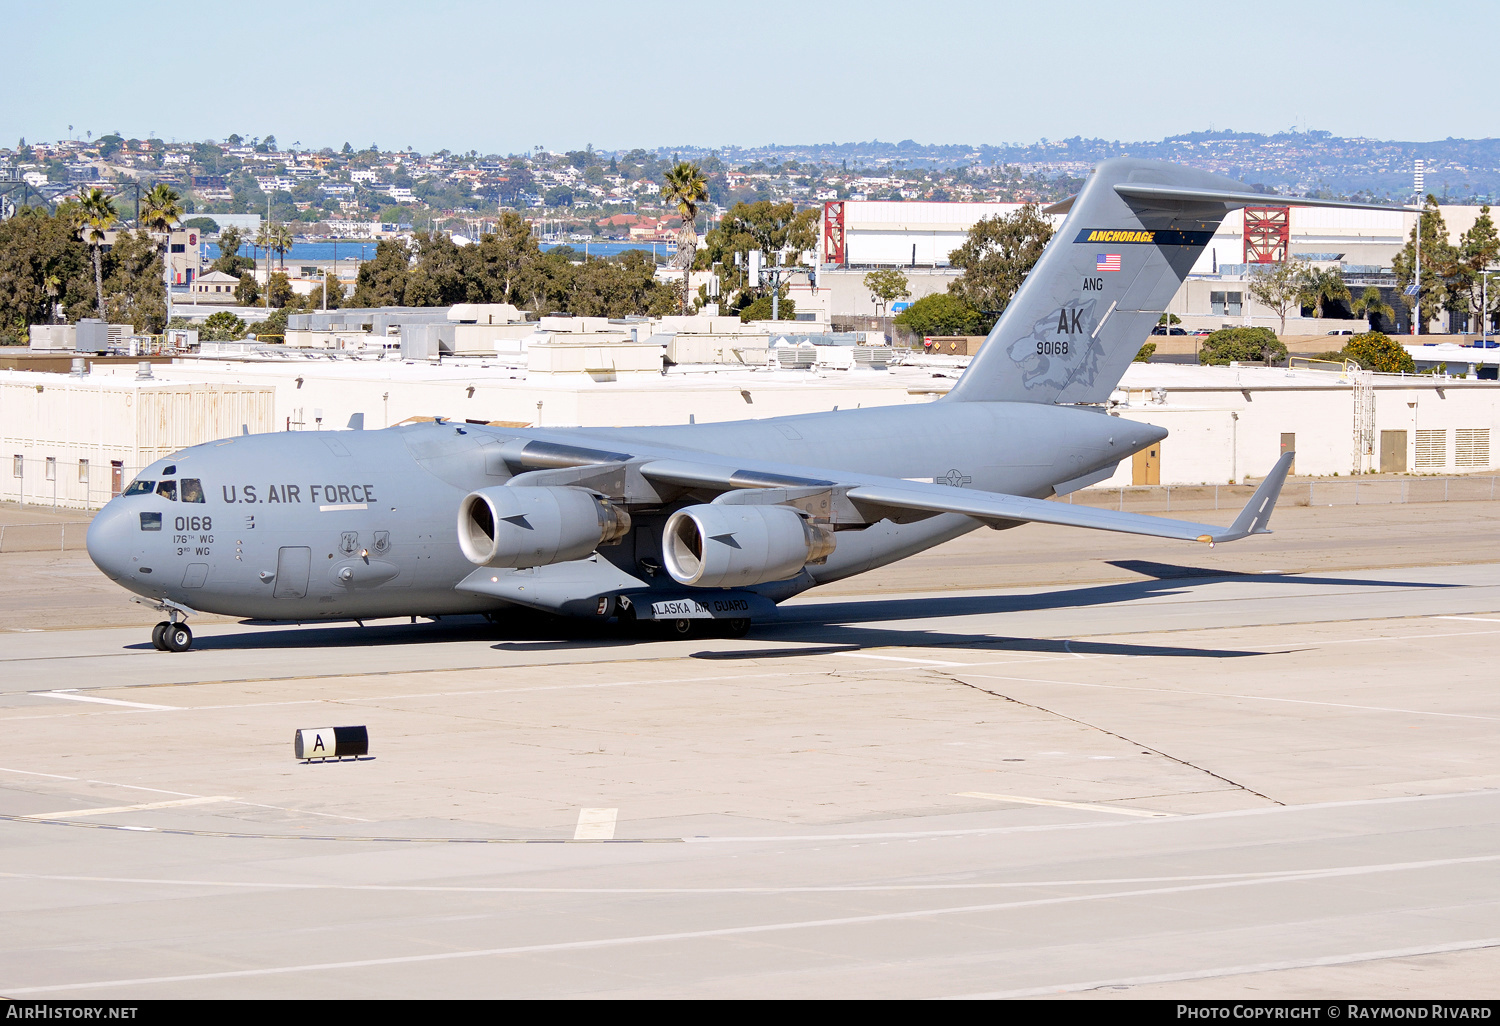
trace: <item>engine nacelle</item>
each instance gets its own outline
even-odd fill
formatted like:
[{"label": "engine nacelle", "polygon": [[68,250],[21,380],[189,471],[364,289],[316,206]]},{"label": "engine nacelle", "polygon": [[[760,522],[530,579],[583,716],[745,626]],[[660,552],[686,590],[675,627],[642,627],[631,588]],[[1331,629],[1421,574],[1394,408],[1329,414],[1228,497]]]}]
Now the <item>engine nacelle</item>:
[{"label": "engine nacelle", "polygon": [[484,566],[524,568],[584,558],[602,544],[614,543],[630,531],[630,515],[587,489],[575,487],[494,486],[470,493],[461,504],[458,517],[458,540],[463,553],[473,563]]},{"label": "engine nacelle", "polygon": [[665,526],[663,538],[663,562],[671,577],[680,584],[698,587],[741,587],[792,578],[808,563],[822,561],[833,551],[835,543],[832,529],[814,523],[790,507],[778,505],[696,505],[674,512]]}]

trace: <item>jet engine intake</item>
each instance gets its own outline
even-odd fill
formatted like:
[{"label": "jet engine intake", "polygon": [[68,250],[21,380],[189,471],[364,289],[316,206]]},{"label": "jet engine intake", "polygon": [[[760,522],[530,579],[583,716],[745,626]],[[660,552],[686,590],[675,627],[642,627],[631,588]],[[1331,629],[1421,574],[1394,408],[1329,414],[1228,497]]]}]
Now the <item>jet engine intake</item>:
[{"label": "jet engine intake", "polygon": [[834,531],[827,526],[815,523],[789,506],[696,505],[679,510],[668,519],[663,536],[663,562],[671,577],[680,584],[698,587],[741,587],[792,578],[808,563],[824,561],[835,547]]},{"label": "jet engine intake", "polygon": [[559,486],[495,486],[473,492],[462,501],[458,516],[458,538],[461,549],[468,560],[482,566],[525,568],[585,558],[599,546],[617,541],[632,529],[629,513],[585,488]]}]

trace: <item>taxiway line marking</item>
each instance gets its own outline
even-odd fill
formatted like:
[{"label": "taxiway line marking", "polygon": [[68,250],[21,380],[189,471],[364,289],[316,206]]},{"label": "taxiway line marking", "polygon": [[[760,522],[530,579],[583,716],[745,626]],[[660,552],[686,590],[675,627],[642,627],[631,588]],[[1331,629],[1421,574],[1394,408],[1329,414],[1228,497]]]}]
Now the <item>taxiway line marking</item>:
[{"label": "taxiway line marking", "polygon": [[613,840],[615,836],[618,808],[584,808],[580,810],[574,835],[574,840]]},{"label": "taxiway line marking", "polygon": [[84,809],[32,814],[20,818],[27,819],[65,819],[153,810],[213,803],[230,802],[236,800],[227,796],[206,796],[121,806]]},{"label": "taxiway line marking", "polygon": [[977,792],[960,792],[952,796],[976,798],[1004,802],[1056,807],[1102,812],[1142,818],[1169,818],[1175,815],[1171,813],[1047,799]]},{"label": "taxiway line marking", "polygon": [[1007,991],[958,995],[956,999],[1011,999],[1046,996],[1108,987],[1133,986],[1216,978],[1293,969],[1344,965],[1377,960],[1473,950],[1500,946],[1500,937],[1494,937],[1413,947],[1349,953],[1318,957],[1145,976],[1052,985]]},{"label": "taxiway line marking", "polygon": [[1500,619],[1494,618],[1467,616],[1449,615],[1441,615],[1434,618],[1449,620],[1456,620],[1480,622],[1495,623],[1500,622]]},{"label": "taxiway line marking", "polygon": [[204,887],[261,890],[486,894],[633,895],[743,895],[996,890],[1179,883],[1301,880],[1311,873],[1336,872],[1361,874],[1443,868],[1455,865],[1500,861],[1500,854],[1412,862],[1215,874],[1193,874],[1143,877],[986,881],[921,884],[906,883],[703,887],[607,887],[477,886],[398,884],[346,884],[274,881],[234,881],[176,878],[144,878],[32,873],[0,871],[0,879],[74,883],[126,884],[185,888]]},{"label": "taxiway line marking", "polygon": [[[914,920],[945,916],[1009,912],[1024,909],[1226,889],[1367,874],[1371,869],[1318,870],[1271,880],[1258,879],[1136,889],[989,903],[948,906],[881,913],[637,935],[377,958],[154,977],[79,982],[31,987],[0,985],[0,992],[12,997],[42,993],[269,976],[439,962],[488,957],[618,948],[646,944],[691,941]],[[1500,855],[1444,861],[1455,863],[1496,860]],[[1486,940],[1482,946],[1500,945],[1500,940]],[[1391,871],[1399,867],[1391,866],[1376,871]]]},{"label": "taxiway line marking", "polygon": [[1365,711],[1489,721],[1498,721],[1500,717],[1387,707],[1366,706],[1347,703],[1336,703],[1228,693],[1213,693],[1168,689],[1017,677],[988,674],[967,673],[962,676],[977,678],[1072,687],[1159,693],[1185,696],[1309,705]]},{"label": "taxiway line marking", "polygon": [[36,776],[44,777],[63,780],[75,780],[79,779],[75,777],[54,774],[0,767],[0,772],[4,772]]},{"label": "taxiway line marking", "polygon": [[30,692],[33,696],[108,705],[151,710],[167,710],[176,711],[181,707],[135,702],[78,694],[67,691],[54,690],[52,691]]},{"label": "taxiway line marking", "polygon": [[970,665],[965,663],[929,659],[875,654],[859,652],[837,652],[831,654],[840,656],[927,665],[952,667]]}]

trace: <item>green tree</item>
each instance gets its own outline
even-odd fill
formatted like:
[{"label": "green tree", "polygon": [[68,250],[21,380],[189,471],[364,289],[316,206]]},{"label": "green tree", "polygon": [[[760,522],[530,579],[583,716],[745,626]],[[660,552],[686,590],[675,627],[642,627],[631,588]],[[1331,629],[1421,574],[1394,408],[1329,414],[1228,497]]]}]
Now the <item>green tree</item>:
[{"label": "green tree", "polygon": [[1369,324],[1371,331],[1376,331],[1380,325],[1376,322],[1394,321],[1395,315],[1394,309],[1384,301],[1383,295],[1379,287],[1371,285],[1366,287],[1361,296],[1351,303],[1351,311],[1358,317],[1365,317]]},{"label": "green tree", "polygon": [[137,225],[152,233],[160,235],[163,271],[164,311],[169,301],[170,275],[167,270],[170,259],[170,236],[172,228],[181,220],[184,212],[179,195],[164,183],[157,183],[143,198]]},{"label": "green tree", "polygon": [[[1490,206],[1484,205],[1472,228],[1462,234],[1455,255],[1453,271],[1447,286],[1452,309],[1467,316],[1472,331],[1482,324],[1500,299],[1495,294],[1493,275],[1486,288],[1486,270],[1500,258],[1500,239],[1490,215]],[[1487,299],[1490,309],[1484,309]]]},{"label": "green tree", "polygon": [[1140,349],[1132,362],[1148,363],[1157,348],[1157,344],[1153,342],[1146,342]]},{"label": "green tree", "polygon": [[892,302],[909,297],[911,293],[907,276],[899,270],[891,269],[879,269],[867,273],[862,281],[880,307],[882,316]]},{"label": "green tree", "polygon": [[256,326],[255,332],[257,339],[262,339],[273,344],[284,342],[289,315],[294,311],[289,307],[282,307],[272,311],[265,321]]},{"label": "green tree", "polygon": [[950,262],[964,271],[959,278],[949,284],[949,292],[963,300],[968,306],[985,314],[980,326],[987,330],[1005,309],[1039,258],[1054,233],[1053,226],[1036,204],[1028,204],[1010,214],[990,216],[975,223],[963,245],[950,253]]},{"label": "green tree", "polygon": [[310,309],[318,309],[325,308],[331,310],[336,309],[342,306],[346,297],[344,289],[335,272],[330,270],[324,273],[320,286],[307,296],[311,303]]},{"label": "green tree", "polygon": [[1280,333],[1285,333],[1287,313],[1300,305],[1303,294],[1306,265],[1299,260],[1291,260],[1278,264],[1260,265],[1248,275],[1248,290],[1252,298],[1276,313],[1280,321]]},{"label": "green tree", "polygon": [[671,168],[664,177],[661,193],[663,202],[673,204],[683,220],[678,235],[678,248],[676,259],[683,272],[682,305],[680,313],[685,314],[689,277],[698,243],[696,221],[699,204],[708,198],[707,183],[700,166],[689,162],[680,162]]},{"label": "green tree", "polygon": [[471,248],[470,272],[479,282],[485,302],[514,303],[520,296],[518,290],[524,275],[541,257],[539,246],[525,219],[515,212],[506,211],[501,213],[493,232],[482,234],[477,245]]},{"label": "green tree", "polygon": [[917,300],[895,318],[895,323],[921,336],[978,335],[985,316],[961,297],[951,293],[936,293]]},{"label": "green tree", "polygon": [[[768,265],[780,264],[783,252],[790,256],[795,265],[803,253],[815,249],[818,212],[815,208],[797,212],[792,202],[778,203],[760,201],[753,203],[737,203],[713,230],[706,234],[695,264],[702,270],[717,266],[721,283],[721,304],[738,312],[758,298],[769,296],[769,283],[752,288],[744,276],[750,252],[758,250],[764,254]],[[734,255],[739,253],[740,263],[735,265]]]},{"label": "green tree", "polygon": [[1363,369],[1391,373],[1415,373],[1415,366],[1412,358],[1402,346],[1381,332],[1371,331],[1351,338],[1343,350],[1344,358],[1357,362]]},{"label": "green tree", "polygon": [[239,229],[232,227],[226,227],[220,231],[218,244],[220,255],[213,263],[211,269],[236,276],[244,269],[254,267],[254,259],[239,255],[239,250],[245,239],[244,233]]},{"label": "green tree", "polygon": [[247,271],[241,274],[235,289],[236,303],[242,306],[253,306],[259,301],[260,293],[260,288],[253,273]]},{"label": "green tree", "polygon": [[41,208],[21,207],[12,218],[0,222],[0,345],[27,344],[29,326],[51,319],[55,304],[62,304],[67,320],[96,315],[100,308],[87,245],[79,238],[75,210],[63,209],[55,216]]},{"label": "green tree", "polygon": [[360,265],[356,281],[356,288],[350,304],[356,308],[403,305],[410,268],[410,254],[401,242],[393,240],[380,240],[377,245],[374,257]]},{"label": "green tree", "polygon": [[[1448,302],[1447,281],[1455,271],[1456,251],[1448,242],[1448,233],[1435,196],[1429,194],[1404,248],[1393,257],[1392,266],[1400,287],[1401,300],[1408,309],[1414,311],[1418,334],[1425,333],[1421,330]],[[1406,296],[1404,291],[1416,281],[1416,249],[1420,232],[1421,275],[1416,296]],[[1420,303],[1420,315],[1416,312]]]},{"label": "green tree", "polygon": [[201,341],[235,341],[243,338],[246,333],[246,323],[230,311],[218,311],[208,317],[203,323],[199,336]]},{"label": "green tree", "polygon": [[[740,316],[743,323],[772,320],[773,306],[770,293],[756,297],[751,303],[740,310]],[[776,312],[778,320],[795,320],[795,302],[786,295],[788,289],[784,285],[776,303]]]},{"label": "green tree", "polygon": [[655,267],[650,257],[637,251],[630,251],[615,258],[586,260],[580,265],[570,265],[573,273],[567,278],[566,307],[574,315],[619,317],[647,312],[652,309],[664,312],[681,306],[675,289],[655,280]]},{"label": "green tree", "polygon": [[138,331],[154,334],[159,333],[167,323],[162,254],[156,242],[147,231],[121,231],[116,234],[106,262],[105,293],[105,318],[112,323],[130,323]]},{"label": "green tree", "polygon": [[1269,328],[1235,327],[1216,331],[1205,338],[1199,350],[1199,363],[1205,365],[1223,365],[1232,362],[1247,362],[1262,361],[1268,366],[1274,361],[1284,360],[1288,354],[1286,348]]},{"label": "green tree", "polygon": [[107,232],[118,223],[118,216],[111,200],[100,188],[94,188],[81,198],[77,208],[80,224],[91,247],[97,293],[97,309],[99,317],[104,317],[105,311],[101,253]]},{"label": "green tree", "polygon": [[1322,318],[1326,304],[1330,302],[1349,302],[1352,297],[1338,268],[1318,268],[1309,266],[1303,270],[1298,300],[1301,307],[1313,309],[1314,317]]},{"label": "green tree", "polygon": [[408,275],[404,301],[406,305],[417,306],[451,305],[455,303],[484,301],[485,297],[476,289],[471,292],[465,249],[458,247],[447,234],[440,232],[426,232],[415,235],[417,246],[416,260]]},{"label": "green tree", "polygon": [[289,225],[284,223],[272,222],[266,235],[268,252],[273,252],[278,255],[281,268],[285,271],[285,255],[291,249],[294,242],[294,235]]},{"label": "green tree", "polygon": [[280,270],[269,274],[266,290],[267,306],[278,309],[285,307],[296,299],[296,295],[286,274]]}]

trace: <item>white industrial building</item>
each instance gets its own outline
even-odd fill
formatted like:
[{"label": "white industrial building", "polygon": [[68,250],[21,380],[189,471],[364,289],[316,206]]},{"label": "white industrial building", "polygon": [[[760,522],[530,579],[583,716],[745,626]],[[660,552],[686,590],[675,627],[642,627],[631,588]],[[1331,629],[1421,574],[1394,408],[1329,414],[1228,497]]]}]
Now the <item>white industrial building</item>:
[{"label": "white industrial building", "polygon": [[[1370,283],[1382,288],[1405,328],[1404,312],[1391,295],[1396,283],[1390,272],[1392,260],[1410,237],[1418,215],[1409,210],[1371,211],[1313,207],[1275,208],[1275,197],[1267,196],[1267,207],[1229,211],[1169,308],[1188,329],[1248,325],[1280,329],[1280,317],[1250,299],[1245,282],[1246,268],[1258,262],[1256,255],[1305,260],[1321,266],[1340,267],[1355,293]],[[805,285],[792,288],[800,309],[817,306],[834,319],[882,314],[862,280],[871,269],[899,268],[907,275],[912,294],[908,302],[942,291],[962,272],[951,266],[949,254],[963,244],[970,228],[982,218],[1010,214],[1023,205],[1016,203],[951,203],[847,200],[824,203],[818,246],[819,294],[807,294]],[[1481,207],[1468,205],[1440,206],[1450,242],[1455,245],[1478,218]],[[1286,334],[1320,334],[1354,325],[1363,330],[1363,321],[1301,318],[1294,310],[1287,320]],[[1063,215],[1047,215],[1056,226],[1062,223]],[[1435,322],[1427,328],[1444,332],[1445,325]]]},{"label": "white industrial building", "polygon": [[[487,357],[433,361],[368,360],[332,353],[316,358],[183,359],[153,366],[150,380],[138,380],[132,365],[99,366],[86,375],[0,372],[0,438],[13,463],[0,500],[99,506],[142,466],[185,446],[255,431],[343,429],[357,413],[369,429],[432,416],[513,426],[627,426],[722,421],[932,401],[955,381],[964,360],[934,359],[888,369],[821,359],[823,352],[856,348],[800,346],[781,351],[800,358],[759,365],[695,364],[665,367],[660,360],[639,370],[600,374],[584,341],[538,348],[546,358],[528,366]],[[1126,461],[1100,489],[1137,484],[1212,485],[1264,474],[1286,448],[1297,451],[1297,474],[1321,476],[1364,473],[1447,474],[1495,470],[1497,463],[1490,441],[1500,424],[1500,383],[1433,375],[1406,376],[1279,368],[1133,364],[1113,397],[1111,414],[1162,425],[1172,434],[1152,452]],[[911,439],[941,455],[943,439]]]},{"label": "white industrial building", "polygon": [[82,376],[24,371],[0,371],[0,443],[10,471],[0,476],[0,501],[75,507],[98,507],[123,488],[141,467],[188,446],[240,434],[244,428],[256,433],[273,430],[274,389],[259,385],[208,381],[203,376],[174,380],[140,376],[136,367],[99,367],[100,371],[122,369],[122,375],[94,373]]}]

